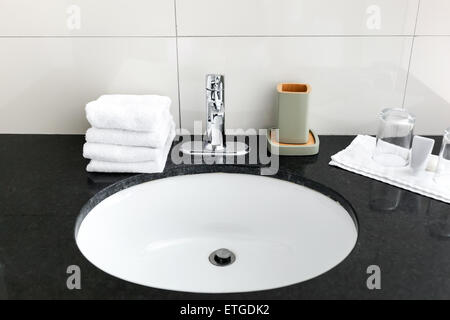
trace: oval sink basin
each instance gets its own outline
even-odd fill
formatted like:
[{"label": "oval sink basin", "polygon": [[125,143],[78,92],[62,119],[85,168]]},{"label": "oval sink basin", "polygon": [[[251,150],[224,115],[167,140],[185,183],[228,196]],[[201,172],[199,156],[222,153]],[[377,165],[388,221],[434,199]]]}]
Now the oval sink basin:
[{"label": "oval sink basin", "polygon": [[344,260],[351,252],[357,241],[357,227],[353,216],[338,202],[325,195],[301,185],[269,177],[254,175],[226,173],[205,173],[201,174],[178,176],[145,182],[120,191],[103,200],[88,213],[79,225],[76,239],[79,249],[88,260],[103,271],[121,279],[146,286],[164,289],[202,293],[220,293],[243,292],[272,289],[294,284],[316,277],[330,270]]}]

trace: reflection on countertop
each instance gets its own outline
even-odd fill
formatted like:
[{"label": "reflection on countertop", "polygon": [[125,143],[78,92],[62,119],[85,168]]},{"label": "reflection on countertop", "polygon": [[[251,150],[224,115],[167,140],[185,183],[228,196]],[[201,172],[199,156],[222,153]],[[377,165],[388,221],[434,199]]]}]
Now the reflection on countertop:
[{"label": "reflection on countertop", "polygon": [[5,267],[0,261],[0,300],[5,300],[8,298],[7,291],[6,283],[5,279],[6,277],[5,272],[6,274]]}]

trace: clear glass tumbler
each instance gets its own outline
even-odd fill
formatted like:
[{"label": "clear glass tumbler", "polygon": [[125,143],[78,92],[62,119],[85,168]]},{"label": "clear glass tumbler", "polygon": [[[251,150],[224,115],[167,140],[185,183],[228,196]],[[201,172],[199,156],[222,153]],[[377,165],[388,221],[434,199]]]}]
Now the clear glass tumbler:
[{"label": "clear glass tumbler", "polygon": [[443,138],[441,150],[439,157],[439,160],[437,168],[434,179],[436,183],[446,186],[450,186],[450,127],[445,132]]},{"label": "clear glass tumbler", "polygon": [[378,163],[384,166],[393,167],[403,167],[409,165],[411,147],[413,138],[413,134],[415,123],[415,117],[406,110],[399,108],[389,108],[382,111],[379,117],[379,126],[377,136],[376,147],[372,158]]}]

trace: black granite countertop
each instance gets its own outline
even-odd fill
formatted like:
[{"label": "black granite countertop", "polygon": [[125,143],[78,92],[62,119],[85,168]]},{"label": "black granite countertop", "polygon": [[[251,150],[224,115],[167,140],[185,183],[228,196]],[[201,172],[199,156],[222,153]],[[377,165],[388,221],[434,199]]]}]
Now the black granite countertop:
[{"label": "black granite countertop", "polygon": [[[252,293],[213,295],[182,293],[149,288],[126,282],[109,275],[98,269],[85,259],[76,246],[74,235],[74,229],[82,207],[94,196],[107,187],[133,175],[113,174],[88,174],[85,170],[87,161],[81,157],[84,136],[42,135],[0,135],[0,298],[21,299],[272,299],[450,299],[450,205],[392,187],[328,165],[331,155],[346,147],[354,137],[348,136],[321,136],[321,151],[318,156],[306,157],[280,157],[280,168],[333,189],[350,203],[354,209],[359,223],[359,237],[356,247],[347,259],[329,272],[310,281],[279,289]],[[67,275],[66,270],[69,265],[77,265],[81,268],[82,290],[69,290],[66,285]],[[368,290],[366,283],[368,277],[367,268],[374,264],[381,268],[381,290]],[[176,166],[169,162],[165,170],[177,170]]]}]

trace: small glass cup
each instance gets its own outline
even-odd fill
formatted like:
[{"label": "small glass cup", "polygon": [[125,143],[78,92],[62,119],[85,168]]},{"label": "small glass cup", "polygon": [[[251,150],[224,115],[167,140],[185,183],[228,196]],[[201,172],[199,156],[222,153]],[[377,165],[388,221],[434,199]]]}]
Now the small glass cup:
[{"label": "small glass cup", "polygon": [[450,127],[445,132],[443,138],[441,150],[439,157],[439,160],[436,172],[434,177],[434,181],[439,184],[450,187]]},{"label": "small glass cup", "polygon": [[391,167],[404,167],[409,164],[411,147],[413,138],[413,134],[415,123],[415,117],[406,110],[399,108],[389,108],[382,111],[379,117],[380,118],[375,151],[373,154],[373,159],[378,163],[384,166]]}]

